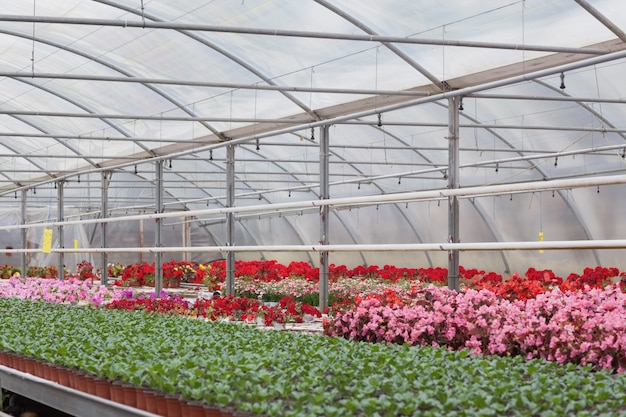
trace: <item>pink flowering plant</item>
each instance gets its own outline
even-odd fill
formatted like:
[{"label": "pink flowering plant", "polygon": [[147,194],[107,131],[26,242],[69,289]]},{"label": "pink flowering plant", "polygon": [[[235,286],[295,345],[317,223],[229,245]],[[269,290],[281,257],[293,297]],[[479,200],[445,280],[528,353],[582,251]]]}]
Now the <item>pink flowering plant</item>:
[{"label": "pink flowering plant", "polygon": [[549,291],[524,301],[501,299],[489,290],[457,292],[441,287],[414,288],[409,298],[388,290],[379,296],[369,296],[357,299],[354,308],[337,312],[335,316],[324,322],[324,334],[331,336],[340,336],[351,340],[442,347],[452,350],[467,350],[477,355],[521,356],[528,359],[540,358],[564,364],[587,365],[594,369],[608,369],[621,373],[626,371],[626,297],[617,284],[604,287],[573,292]]},{"label": "pink flowering plant", "polygon": [[85,281],[73,278],[66,280],[12,277],[8,280],[0,282],[0,297],[11,297],[36,301],[43,301],[51,303],[79,304],[99,306],[108,301],[121,297],[121,291],[109,289],[105,286],[97,284],[92,284],[89,280]]}]

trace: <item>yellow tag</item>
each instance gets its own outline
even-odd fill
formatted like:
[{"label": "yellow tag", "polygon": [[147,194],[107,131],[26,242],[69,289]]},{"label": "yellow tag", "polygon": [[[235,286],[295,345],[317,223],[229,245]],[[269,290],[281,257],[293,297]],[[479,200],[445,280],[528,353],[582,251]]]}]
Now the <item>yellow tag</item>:
[{"label": "yellow tag", "polygon": [[53,230],[51,229],[44,229],[43,234],[42,252],[45,253],[51,253],[52,244],[52,240]]},{"label": "yellow tag", "polygon": [[74,241],[74,249],[77,249],[78,247],[78,241],[76,238]]},{"label": "yellow tag", "polygon": [[[540,231],[539,234],[539,241],[542,242],[544,241],[544,235],[542,231]],[[540,248],[539,253],[543,253],[544,251],[545,250],[541,249]]]}]

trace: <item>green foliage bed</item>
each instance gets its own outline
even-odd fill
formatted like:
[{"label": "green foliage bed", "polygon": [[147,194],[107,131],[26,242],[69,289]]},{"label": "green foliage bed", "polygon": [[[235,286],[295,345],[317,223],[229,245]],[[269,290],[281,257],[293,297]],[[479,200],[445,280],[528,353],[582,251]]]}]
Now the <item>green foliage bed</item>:
[{"label": "green foliage bed", "polygon": [[350,342],[344,339],[260,329],[250,326],[136,312],[117,311],[8,299],[0,299],[0,350],[19,353],[78,369],[111,379],[117,379],[225,407],[234,406],[240,410],[271,416],[584,416],[611,416],[626,414],[626,376],[537,360],[525,361],[520,358],[482,357],[432,348]]}]

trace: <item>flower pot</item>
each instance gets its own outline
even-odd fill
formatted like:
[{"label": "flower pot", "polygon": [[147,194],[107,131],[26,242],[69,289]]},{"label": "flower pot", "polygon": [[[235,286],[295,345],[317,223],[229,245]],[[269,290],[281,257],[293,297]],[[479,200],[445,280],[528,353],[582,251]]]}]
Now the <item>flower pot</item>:
[{"label": "flower pot", "polygon": [[39,361],[36,361],[35,366],[35,376],[42,378],[44,377],[44,367],[46,366],[43,362]]},{"label": "flower pot", "polygon": [[135,387],[136,403],[136,408],[140,409],[141,410],[147,411],[147,396],[146,392],[143,388],[139,387]]},{"label": "flower pot", "polygon": [[185,417],[206,417],[205,409],[202,401],[187,401],[186,404],[186,409],[183,415]]},{"label": "flower pot", "polygon": [[160,394],[156,394],[155,396],[156,402],[156,409],[155,413],[164,416],[168,416],[167,400],[165,396]]},{"label": "flower pot", "polygon": [[25,357],[23,360],[24,360],[24,372],[28,373],[32,375],[35,375],[35,360],[30,358]]},{"label": "flower pot", "polygon": [[60,366],[56,366],[58,382],[61,385],[68,387],[70,386],[70,372],[67,368]]},{"label": "flower pot", "polygon": [[145,389],[143,391],[145,398],[146,407],[146,411],[150,412],[151,413],[157,414],[158,412],[157,396],[158,394],[153,391]]},{"label": "flower pot", "polygon": [[182,412],[181,403],[179,397],[168,395],[164,398],[166,399],[166,408],[168,417],[182,417]]},{"label": "flower pot", "polygon": [[124,384],[122,385],[123,391],[123,403],[131,407],[136,407],[137,405],[137,399],[136,388],[133,386],[128,384]]},{"label": "flower pot", "polygon": [[95,381],[96,394],[97,396],[110,400],[111,398],[111,394],[110,383],[108,380],[101,378],[95,378],[94,383]]},{"label": "flower pot", "polygon": [[120,403],[124,403],[124,393],[122,385],[123,384],[119,381],[113,381],[111,385],[110,386],[110,394],[111,400]]},{"label": "flower pot", "polygon": [[86,378],[85,373],[77,370],[70,370],[69,377],[70,387],[74,389],[86,392]]},{"label": "flower pot", "polygon": [[90,375],[85,375],[84,380],[85,382],[83,391],[86,392],[91,395],[96,395],[96,387],[95,378]]},{"label": "flower pot", "polygon": [[43,369],[43,378],[49,380],[53,380],[52,368],[49,364],[45,363]]},{"label": "flower pot", "polygon": [[225,415],[229,415],[230,417],[230,413],[224,412],[217,408],[209,407],[205,407],[204,411],[205,411],[204,417],[221,417]]}]

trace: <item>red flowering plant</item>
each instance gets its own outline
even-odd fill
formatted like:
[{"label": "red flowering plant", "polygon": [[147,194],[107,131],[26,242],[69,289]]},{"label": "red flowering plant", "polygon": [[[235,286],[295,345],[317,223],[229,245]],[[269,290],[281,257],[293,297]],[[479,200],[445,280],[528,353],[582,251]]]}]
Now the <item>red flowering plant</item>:
[{"label": "red flowering plant", "polygon": [[170,294],[163,290],[157,299],[154,293],[146,294],[135,294],[129,290],[122,295],[119,299],[113,300],[103,306],[107,309],[112,309],[132,311],[143,311],[171,315],[190,315],[191,313],[189,302],[179,296]]},{"label": "red flowering plant", "polygon": [[619,268],[598,266],[594,268],[585,268],[582,275],[571,273],[563,283],[559,286],[562,291],[574,290],[578,290],[586,288],[602,288],[613,283],[613,279],[619,282],[626,274],[620,273]]},{"label": "red flowering plant", "polygon": [[419,270],[416,268],[402,268],[391,265],[384,265],[383,268],[378,271],[380,278],[386,281],[395,282],[402,280],[406,280],[410,281],[415,280],[419,278]]},{"label": "red flowering plant", "polygon": [[94,272],[94,266],[88,260],[82,260],[77,266],[77,274],[79,279],[83,281],[88,280],[93,281],[96,276]]},{"label": "red flowering plant", "polygon": [[122,279],[115,282],[114,285],[119,285],[127,287],[130,286],[136,286],[153,285],[155,277],[155,264],[154,262],[150,264],[146,262],[135,264],[131,264],[125,268],[122,274]]},{"label": "red flowering plant", "polygon": [[292,261],[286,268],[286,275],[290,278],[297,278],[304,279],[315,282],[319,280],[319,268],[313,268],[308,262],[300,261]]},{"label": "red flowering plant", "polygon": [[445,285],[447,282],[448,273],[447,268],[437,267],[432,268],[418,268],[419,273],[422,281],[424,282],[431,283],[438,285]]},{"label": "red flowering plant", "polygon": [[255,260],[247,261],[237,260],[234,265],[235,269],[234,275],[239,279],[252,280],[260,280],[268,282],[271,281],[279,281],[283,279],[287,276],[287,272],[286,267],[275,260]]},{"label": "red flowering plant", "polygon": [[196,315],[214,321],[221,319],[252,321],[261,304],[259,300],[242,297],[236,297],[230,295],[222,297],[214,297],[209,299],[205,298],[197,298],[192,306]]},{"label": "red flowering plant", "polygon": [[163,281],[171,281],[172,279],[176,279],[182,282],[184,271],[180,262],[172,260],[163,264]]},{"label": "red flowering plant", "polygon": [[301,323],[304,321],[310,321],[321,316],[321,312],[315,307],[306,303],[297,301],[290,297],[282,297],[276,306],[270,306],[262,305],[256,313],[256,317],[260,318],[266,326],[270,326],[276,323],[282,324],[291,323]]}]

